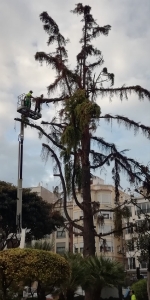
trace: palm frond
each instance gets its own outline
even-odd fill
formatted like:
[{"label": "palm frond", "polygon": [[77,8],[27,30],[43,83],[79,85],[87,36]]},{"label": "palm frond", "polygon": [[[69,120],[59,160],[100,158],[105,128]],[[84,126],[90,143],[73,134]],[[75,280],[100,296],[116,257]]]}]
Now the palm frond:
[{"label": "palm frond", "polygon": [[52,241],[53,242],[49,242],[45,240],[43,241],[36,241],[35,243],[28,245],[27,244],[27,248],[37,249],[42,250],[49,251],[53,251],[54,249],[54,242]]},{"label": "palm frond", "polygon": [[85,282],[85,286],[89,286],[92,289],[99,290],[101,291],[103,287],[108,286],[117,286],[117,285],[122,283],[124,279],[124,269],[122,265],[117,261],[114,261],[108,258],[102,256],[98,257],[97,256],[93,257],[88,257],[85,261],[85,271],[86,277]]}]

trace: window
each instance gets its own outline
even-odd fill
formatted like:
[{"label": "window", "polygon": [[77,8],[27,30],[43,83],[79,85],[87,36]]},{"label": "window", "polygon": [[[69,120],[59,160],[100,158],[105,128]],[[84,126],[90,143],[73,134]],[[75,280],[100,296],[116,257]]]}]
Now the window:
[{"label": "window", "polygon": [[[66,220],[66,216],[64,211],[62,209],[61,213],[61,217],[62,215]],[[61,212],[59,211],[58,211],[59,213]]]},{"label": "window", "polygon": [[[126,233],[128,234],[132,234],[133,232],[133,227],[130,227],[126,229]],[[128,223],[127,225],[126,223],[126,226],[130,226],[131,224],[132,223]]]},{"label": "window", "polygon": [[146,261],[142,261],[140,264],[141,269],[147,269],[147,262]]},{"label": "window", "polygon": [[147,203],[142,203],[142,208],[141,206],[142,210],[142,213],[146,213],[147,211]]},{"label": "window", "polygon": [[150,213],[150,202],[148,202],[147,205],[147,213]]},{"label": "window", "polygon": [[132,207],[131,206],[127,206],[128,209],[132,217]]},{"label": "window", "polygon": [[56,253],[64,253],[65,251],[65,243],[63,242],[61,243],[56,243]]},{"label": "window", "polygon": [[74,253],[79,253],[79,247],[78,243],[75,243],[74,246]]},{"label": "window", "polygon": [[106,225],[104,224],[102,231],[103,233],[107,233],[111,232],[111,226],[110,225]]},{"label": "window", "polygon": [[50,239],[51,235],[49,234],[47,234],[43,237],[46,239]]},{"label": "window", "polygon": [[74,227],[73,230],[75,233],[79,233],[80,230],[79,229]]},{"label": "window", "polygon": [[135,258],[133,257],[129,258],[128,259],[128,265],[129,269],[135,269],[136,268],[135,265]]},{"label": "window", "polygon": [[107,241],[106,244],[106,251],[109,252],[113,252],[112,242],[111,241]]},{"label": "window", "polygon": [[105,220],[106,219],[110,219],[110,214],[108,213],[103,212],[102,214]]},{"label": "window", "polygon": [[113,248],[112,243],[111,241],[106,241],[105,243],[101,243],[100,248],[100,252],[113,252]]},{"label": "window", "polygon": [[74,220],[78,220],[79,218],[79,216],[80,212],[78,211],[76,212],[74,212]]},{"label": "window", "polygon": [[117,253],[120,254],[124,255],[125,257],[125,248],[119,245],[117,247]]},{"label": "window", "polygon": [[150,202],[145,202],[141,203],[137,203],[136,213],[137,215],[142,214],[149,213],[150,211]]},{"label": "window", "polygon": [[109,203],[110,205],[111,201],[111,193],[103,192],[101,195],[101,203],[105,204]]},{"label": "window", "polygon": [[145,220],[139,220],[137,221],[136,222],[136,230],[137,232],[141,232],[144,225],[143,222],[145,222]]},{"label": "window", "polygon": [[120,253],[121,253],[121,248],[119,244],[117,247],[117,252]]},{"label": "window", "polygon": [[65,238],[66,237],[66,233],[64,229],[65,228],[60,228],[57,230],[56,237],[59,238]]},{"label": "window", "polygon": [[128,251],[134,251],[134,240],[132,239],[130,240],[128,240],[127,243]]},{"label": "window", "polygon": [[81,243],[79,244],[80,252],[81,253],[83,253],[83,243]]},{"label": "window", "polygon": [[80,217],[83,217],[83,211],[81,210],[79,214],[80,214]]},{"label": "window", "polygon": [[136,231],[139,232],[149,231],[150,229],[150,220],[138,220],[136,223]]}]

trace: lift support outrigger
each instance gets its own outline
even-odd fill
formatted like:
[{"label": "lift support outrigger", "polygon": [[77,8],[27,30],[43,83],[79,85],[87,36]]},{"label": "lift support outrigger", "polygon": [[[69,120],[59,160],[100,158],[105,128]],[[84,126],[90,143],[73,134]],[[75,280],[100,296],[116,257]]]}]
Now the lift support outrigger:
[{"label": "lift support outrigger", "polygon": [[32,108],[32,104],[30,110],[25,104],[25,94],[21,94],[18,98],[17,107],[17,112],[21,114],[21,117],[22,121],[20,123],[20,133],[18,137],[19,146],[18,153],[18,173],[17,194],[17,201],[16,222],[16,233],[10,233],[5,241],[4,240],[1,246],[1,250],[9,248],[15,248],[17,247],[24,248],[25,244],[25,239],[26,233],[30,231],[30,229],[25,228],[24,230],[22,227],[22,186],[23,176],[22,178],[23,170],[23,152],[24,132],[24,118],[30,118],[34,120],[39,120],[42,116],[41,114],[36,112]]}]

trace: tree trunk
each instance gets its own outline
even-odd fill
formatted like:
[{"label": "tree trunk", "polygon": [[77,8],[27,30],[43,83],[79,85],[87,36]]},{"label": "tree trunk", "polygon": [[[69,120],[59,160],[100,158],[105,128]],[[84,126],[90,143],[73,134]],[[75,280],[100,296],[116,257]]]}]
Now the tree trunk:
[{"label": "tree trunk", "polygon": [[[83,253],[84,257],[89,256],[94,256],[95,254],[95,242],[94,227],[92,210],[91,201],[90,180],[90,164],[89,160],[90,146],[90,137],[89,128],[87,127],[84,132],[82,136],[81,144],[82,146],[82,183],[83,203],[83,215],[84,219],[83,224],[83,242],[84,246]],[[93,299],[91,291],[87,290],[85,292],[85,300],[91,300]]]},{"label": "tree trunk", "polygon": [[67,293],[60,293],[59,298],[59,300],[74,300],[74,294],[75,294],[73,290],[69,289],[65,292]]},{"label": "tree trunk", "polygon": [[73,227],[71,223],[69,226],[69,237],[70,241],[69,246],[69,252],[73,253]]},{"label": "tree trunk", "polygon": [[70,290],[67,290],[66,296],[66,300],[74,300],[74,291]]},{"label": "tree trunk", "polygon": [[88,289],[85,291],[85,299],[92,300],[100,300],[101,294],[101,289],[96,289],[92,290]]},{"label": "tree trunk", "polygon": [[119,300],[122,300],[123,299],[122,294],[122,286],[119,285],[118,288]]},{"label": "tree trunk", "polygon": [[66,299],[63,293],[60,293],[59,296],[59,300],[66,300]]},{"label": "tree trunk", "polygon": [[89,160],[90,146],[90,137],[89,128],[87,127],[84,131],[82,138],[81,145],[82,143],[82,183],[83,203],[83,211],[84,217],[83,228],[84,226],[83,233],[83,238],[84,246],[83,255],[86,256],[94,256],[95,254],[95,242],[94,227],[92,210],[91,201],[90,180],[90,164]]},{"label": "tree trunk", "polygon": [[7,300],[7,291],[5,290],[3,290],[3,300]]},{"label": "tree trunk", "polygon": [[37,292],[38,298],[38,300],[46,300],[45,291],[42,287],[40,283],[38,282]]},{"label": "tree trunk", "polygon": [[2,295],[3,299],[4,300],[8,299],[7,298],[7,288],[6,281],[4,273],[2,273],[2,290],[3,296]]}]

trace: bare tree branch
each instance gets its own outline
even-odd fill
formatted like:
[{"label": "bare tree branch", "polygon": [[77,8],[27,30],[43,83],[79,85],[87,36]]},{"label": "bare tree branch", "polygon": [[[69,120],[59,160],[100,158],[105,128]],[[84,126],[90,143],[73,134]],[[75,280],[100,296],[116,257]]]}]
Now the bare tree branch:
[{"label": "bare tree branch", "polygon": [[[59,144],[53,139],[52,138],[52,137],[43,130],[40,126],[33,123],[30,123],[26,121],[23,121],[23,123],[31,127],[31,128],[35,128],[36,129],[40,132],[52,142],[58,149],[66,151],[66,148],[60,144]],[[14,120],[21,122],[22,122],[22,119],[18,118],[14,118]]]},{"label": "bare tree branch", "polygon": [[134,121],[129,119],[126,117],[117,115],[115,116],[109,115],[111,114],[106,114],[105,116],[101,116],[100,119],[106,119],[106,121],[110,122],[112,119],[117,120],[118,124],[119,124],[123,123],[127,129],[129,129],[133,128],[135,133],[137,133],[138,130],[141,129],[143,134],[147,136],[149,139],[150,137],[150,127],[146,126],[142,124],[140,124]]},{"label": "bare tree branch", "polygon": [[[109,159],[114,155],[112,153],[110,154],[102,161],[98,164],[94,165],[91,165],[90,168],[95,170],[97,168],[102,167],[105,163],[109,161]],[[95,152],[92,150],[91,149],[91,153],[93,156],[97,155],[96,160],[98,161],[99,156],[100,158],[100,153]]]},{"label": "bare tree branch", "polygon": [[55,126],[62,129],[66,127],[65,123],[64,125],[59,123],[49,122],[42,121],[41,124],[44,125],[51,125],[55,127]]},{"label": "bare tree branch", "polygon": [[70,217],[67,210],[67,197],[66,186],[63,174],[62,173],[60,162],[56,154],[52,148],[48,145],[43,143],[42,146],[45,148],[51,153],[55,160],[57,164],[59,170],[59,174],[61,181],[63,190],[64,206],[64,210],[67,220],[72,224],[73,224],[74,227],[77,228],[82,231],[83,229],[83,227],[79,225],[78,225],[75,223],[74,222]]},{"label": "bare tree branch", "polygon": [[[127,97],[128,92],[130,95],[132,91],[133,92],[137,94],[140,100],[145,98],[143,97],[146,97],[149,101],[150,99],[150,91],[147,90],[138,85],[137,86],[133,86],[125,87],[124,86],[120,88],[95,88],[94,92],[99,92],[103,97],[109,95],[111,97],[113,97],[115,95],[119,95],[122,101],[123,97],[124,95],[126,99]],[[90,89],[87,91],[93,93],[93,91],[94,90]]]},{"label": "bare tree branch", "polygon": [[75,202],[80,209],[83,210],[83,206],[78,200],[76,195],[75,184],[75,177],[76,163],[76,153],[74,156],[73,174],[72,175],[72,192]]},{"label": "bare tree branch", "polygon": [[95,233],[95,236],[98,236],[99,238],[113,234],[121,231],[123,232],[123,230],[125,230],[129,228],[132,228],[136,225],[132,224],[131,225],[123,227],[120,229],[119,230],[115,230],[115,229],[107,233],[102,234],[102,233],[99,234]]}]

